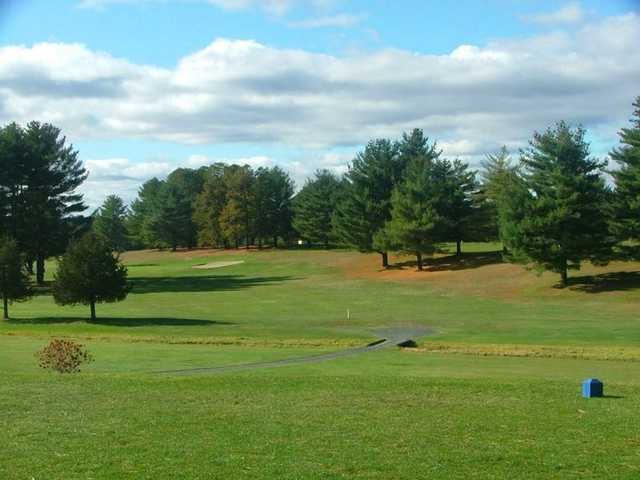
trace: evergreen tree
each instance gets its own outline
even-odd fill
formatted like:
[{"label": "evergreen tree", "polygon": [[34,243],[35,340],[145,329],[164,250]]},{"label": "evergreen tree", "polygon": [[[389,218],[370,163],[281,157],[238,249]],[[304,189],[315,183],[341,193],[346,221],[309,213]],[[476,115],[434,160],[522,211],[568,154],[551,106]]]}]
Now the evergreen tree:
[{"label": "evergreen tree", "polygon": [[140,188],[138,192],[138,196],[131,205],[131,213],[128,218],[127,227],[130,237],[130,241],[138,245],[145,247],[156,247],[160,246],[160,241],[154,227],[154,221],[156,214],[160,207],[160,193],[163,187],[164,183],[156,178],[152,178],[144,183]]},{"label": "evergreen tree", "polygon": [[197,226],[198,232],[198,245],[203,246],[219,246],[224,245],[226,241],[220,222],[221,214],[226,202],[226,186],[224,180],[224,173],[226,166],[221,163],[217,163],[208,167],[205,173],[205,179],[203,189],[197,196],[194,207],[193,219]]},{"label": "evergreen tree", "polygon": [[633,104],[635,108],[630,128],[623,128],[619,134],[622,146],[613,150],[609,156],[619,165],[619,169],[610,172],[615,182],[614,211],[615,215],[612,224],[612,230],[621,241],[632,239],[636,241],[640,240],[640,95]]},{"label": "evergreen tree", "polygon": [[128,214],[128,210],[121,198],[116,195],[109,195],[105,200],[100,208],[94,213],[93,228],[94,232],[101,238],[116,252],[121,252],[127,249],[128,243],[126,224]]},{"label": "evergreen tree", "polygon": [[376,244],[373,239],[391,217],[391,196],[394,186],[400,181],[404,167],[399,158],[397,145],[386,139],[378,139],[369,142],[363,151],[358,153],[349,167],[342,201],[338,204],[333,219],[333,224],[336,234],[341,242],[362,252],[376,251],[381,254],[383,267],[388,267],[388,243],[382,241],[382,236]]},{"label": "evergreen tree", "polygon": [[292,218],[292,199],[294,192],[294,184],[288,174],[278,167],[271,168],[260,168],[256,171],[255,198],[255,233],[261,239],[272,239],[273,246],[277,247],[279,237],[286,238],[290,235],[292,228],[291,224]]},{"label": "evergreen tree", "polygon": [[[206,167],[197,170],[185,168],[178,168],[170,173],[165,182],[176,198],[182,209],[179,213],[180,218],[179,223],[184,229],[179,239],[179,245],[191,248],[197,244],[197,225],[193,218],[197,196],[203,190]],[[173,214],[178,214],[178,212],[173,212]]]},{"label": "evergreen tree", "polygon": [[26,213],[25,198],[23,194],[26,183],[28,168],[28,154],[24,130],[14,122],[0,129],[0,232],[15,239],[20,247],[25,239],[26,223]]},{"label": "evergreen tree", "polygon": [[521,160],[524,170],[524,181],[525,189],[521,190],[522,198],[512,197],[510,203],[515,204],[514,211],[521,211],[517,223],[511,222],[505,230],[515,258],[534,263],[538,268],[560,273],[562,285],[567,285],[567,273],[569,269],[579,269],[582,261],[588,260],[596,264],[605,264],[610,257],[613,240],[609,232],[608,192],[602,176],[604,163],[590,157],[589,146],[584,138],[585,130],[581,128],[572,129],[563,121],[542,133],[535,133],[528,149],[523,151]]},{"label": "evergreen tree", "polygon": [[74,305],[81,304],[90,306],[91,320],[96,320],[95,303],[123,301],[130,290],[127,280],[127,269],[119,260],[118,256],[114,254],[111,248],[104,240],[93,233],[89,233],[78,240],[71,242],[66,252],[60,259],[54,282],[53,295],[55,302],[60,305]]},{"label": "evergreen tree", "polygon": [[396,144],[399,152],[399,167],[401,172],[405,169],[412,160],[419,158],[429,159],[433,160],[439,157],[442,153],[437,148],[436,142],[429,144],[429,140],[421,129],[415,128],[408,134],[404,132],[401,141]]},{"label": "evergreen tree", "polygon": [[251,244],[251,239],[254,234],[255,208],[255,176],[249,165],[242,166],[233,165],[224,170],[224,179],[226,190],[226,202],[220,216],[220,225],[227,241],[235,242],[236,249],[243,238],[247,247]]},{"label": "evergreen tree", "polygon": [[399,246],[402,250],[416,254],[418,271],[423,269],[423,253],[432,254],[435,250],[435,245],[439,238],[438,234],[439,228],[443,223],[443,219],[438,212],[435,192],[439,186],[434,183],[433,162],[431,158],[425,157],[414,157],[406,168],[403,182],[394,190],[391,201],[392,209],[391,220],[385,226],[386,232],[375,239],[379,242],[386,241]]},{"label": "evergreen tree", "polygon": [[502,242],[504,253],[507,253],[509,238],[505,231],[511,224],[519,222],[522,212],[514,198],[526,199],[526,188],[523,182],[519,165],[514,163],[507,149],[505,145],[496,153],[487,155],[481,166],[481,188],[479,198],[484,214],[479,220],[480,226],[486,234],[487,239],[497,238]]},{"label": "evergreen tree", "polygon": [[9,304],[18,301],[23,301],[29,299],[32,295],[29,276],[26,270],[18,248],[17,242],[9,237],[4,236],[0,240],[0,294],[3,300],[3,314],[4,319],[9,319]]},{"label": "evergreen tree", "polygon": [[82,195],[75,191],[84,181],[88,175],[72,145],[67,145],[66,139],[57,128],[50,124],[41,124],[37,122],[30,122],[25,131],[25,140],[27,148],[27,170],[23,192],[26,220],[21,242],[29,257],[36,261],[36,279],[38,284],[44,284],[45,260],[48,256],[60,254],[65,249],[68,238],[67,222],[63,219],[86,210]]},{"label": "evergreen tree", "polygon": [[442,240],[456,242],[456,256],[462,255],[461,242],[472,240],[477,233],[474,221],[478,220],[476,200],[474,196],[479,188],[475,178],[475,172],[468,170],[468,165],[456,159],[452,162],[438,158],[433,162],[432,173],[432,181],[433,195],[438,197],[431,199],[443,222],[438,233]]},{"label": "evergreen tree", "polygon": [[60,130],[49,124],[30,122],[25,130],[14,123],[6,126],[0,133],[0,226],[4,233],[11,235],[17,242],[20,250],[24,252],[29,269],[36,262],[36,277],[39,284],[44,282],[45,258],[63,252],[70,235],[69,221],[72,217],[85,209],[81,195],[75,192],[88,175],[77,157],[77,153],[61,134]]},{"label": "evergreen tree", "polygon": [[192,237],[192,214],[191,201],[186,190],[181,185],[174,182],[164,182],[158,193],[157,202],[149,220],[147,226],[153,233],[160,245],[170,247],[174,252],[179,245],[189,247]]},{"label": "evergreen tree", "polygon": [[341,181],[333,174],[327,170],[317,170],[314,178],[307,181],[301,191],[295,196],[293,205],[294,211],[293,226],[303,239],[313,243],[318,243],[328,247],[334,238],[332,223],[332,218],[338,204],[343,187]]}]

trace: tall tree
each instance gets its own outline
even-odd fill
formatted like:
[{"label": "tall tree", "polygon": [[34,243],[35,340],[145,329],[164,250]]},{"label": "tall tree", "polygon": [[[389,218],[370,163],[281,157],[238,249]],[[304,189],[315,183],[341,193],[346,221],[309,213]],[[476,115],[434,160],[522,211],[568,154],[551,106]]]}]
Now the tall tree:
[{"label": "tall tree", "polygon": [[144,183],[138,191],[138,195],[131,205],[131,213],[128,218],[127,224],[127,228],[132,242],[144,247],[156,247],[160,246],[160,241],[154,228],[154,220],[156,213],[160,207],[160,193],[163,187],[164,182],[156,178],[152,178]]},{"label": "tall tree", "polygon": [[197,196],[194,205],[193,219],[197,226],[198,232],[198,244],[202,246],[217,246],[224,245],[226,241],[220,222],[221,214],[226,202],[226,185],[224,181],[224,172],[227,167],[221,163],[216,163],[206,168],[203,190]]},{"label": "tall tree", "polygon": [[358,153],[350,165],[346,178],[345,190],[341,201],[337,206],[333,219],[333,226],[338,237],[342,242],[363,252],[377,251],[381,256],[383,268],[388,266],[388,243],[382,242],[374,243],[374,237],[391,217],[391,196],[393,189],[401,179],[404,167],[399,158],[397,145],[386,139],[378,139],[369,142],[363,151]]},{"label": "tall tree", "polygon": [[411,161],[418,158],[430,159],[433,160],[437,158],[441,155],[441,151],[439,151],[435,142],[429,144],[429,139],[424,134],[423,130],[416,128],[409,133],[403,133],[402,138],[397,144],[399,153],[400,171],[406,168]]},{"label": "tall tree", "polygon": [[253,227],[255,218],[254,214],[255,210],[255,176],[250,166],[247,165],[243,166],[233,165],[224,170],[224,179],[226,190],[226,202],[220,217],[220,224],[226,238],[235,243],[237,248],[241,240],[244,239],[246,247],[250,245],[254,231]]},{"label": "tall tree", "polygon": [[186,247],[191,248],[197,244],[197,226],[193,218],[197,196],[203,189],[204,182],[206,171],[206,166],[197,170],[186,168],[178,168],[170,173],[165,182],[171,191],[173,191],[175,196],[184,199],[184,209],[181,213],[180,223],[185,229],[180,240],[180,244]]},{"label": "tall tree", "polygon": [[[502,243],[504,254],[508,252],[509,237],[508,232],[509,228],[518,224],[524,213],[521,207],[521,200],[527,198],[526,187],[522,179],[520,166],[513,161],[507,147],[503,146],[497,153],[488,154],[481,164],[481,187],[479,199],[482,205],[484,216],[480,221],[488,239],[497,237]],[[513,199],[521,199],[517,201]]]},{"label": "tall tree", "polygon": [[332,223],[332,218],[338,204],[343,187],[342,183],[334,174],[327,170],[318,170],[313,179],[308,179],[304,186],[294,199],[294,211],[293,226],[303,239],[313,243],[318,243],[328,247],[334,238]]},{"label": "tall tree", "polygon": [[124,204],[123,200],[117,195],[109,195],[105,200],[100,208],[94,213],[93,228],[94,232],[108,244],[114,251],[121,252],[127,249],[128,243],[126,224],[128,213],[128,209]]},{"label": "tall tree", "polygon": [[292,228],[292,199],[294,192],[294,184],[289,175],[278,167],[267,168],[261,167],[255,173],[256,180],[255,185],[255,234],[262,239],[271,239],[274,247],[277,247],[279,237],[286,238],[290,235]]},{"label": "tall tree", "polygon": [[23,247],[22,243],[26,238],[25,232],[26,218],[24,191],[26,187],[26,180],[29,168],[27,164],[28,154],[24,129],[14,122],[0,129],[0,231],[16,240],[19,248]]},{"label": "tall tree", "polygon": [[66,219],[85,210],[82,194],[77,193],[76,189],[84,182],[88,175],[78,157],[78,153],[66,140],[59,129],[50,124],[32,122],[27,125],[24,137],[27,152],[25,161],[27,165],[22,192],[25,218],[25,229],[19,236],[21,244],[29,256],[36,261],[36,279],[39,285],[44,282],[45,258],[61,253],[66,246],[69,234]]},{"label": "tall tree", "polygon": [[521,160],[524,170],[524,180],[527,195],[523,198],[512,198],[512,202],[519,202],[524,212],[518,224],[511,224],[510,243],[513,247],[515,256],[525,261],[534,263],[538,268],[560,273],[562,285],[567,285],[568,269],[579,269],[583,261],[588,260],[596,264],[605,264],[611,255],[613,239],[609,231],[608,191],[602,176],[604,163],[591,157],[583,128],[572,129],[563,121],[541,133],[535,133],[529,147],[523,151]]},{"label": "tall tree", "polygon": [[633,104],[635,108],[630,128],[623,128],[619,133],[621,146],[614,149],[609,156],[619,165],[619,169],[610,172],[615,182],[614,211],[615,215],[612,223],[613,231],[620,240],[640,240],[640,95]]},{"label": "tall tree", "polygon": [[180,246],[191,247],[192,231],[192,214],[191,201],[186,190],[178,183],[165,181],[162,185],[158,193],[157,202],[152,212],[148,226],[160,243],[160,245],[169,247],[174,251]]},{"label": "tall tree", "polygon": [[469,241],[477,234],[474,222],[478,220],[477,211],[478,207],[475,198],[478,187],[475,176],[475,172],[469,170],[468,165],[456,159],[452,162],[444,159],[436,159],[433,164],[432,171],[432,179],[433,195],[438,197],[433,199],[434,205],[444,223],[439,234],[442,240],[452,241],[456,243],[456,256],[462,256],[461,241]]},{"label": "tall tree", "polygon": [[32,296],[32,291],[30,285],[30,279],[23,262],[18,247],[17,242],[9,237],[5,236],[0,239],[0,295],[3,300],[3,315],[4,319],[9,319],[9,304],[18,301],[22,301],[26,300]]},{"label": "tall tree", "polygon": [[71,242],[67,250],[60,260],[55,275],[53,294],[55,302],[60,305],[74,305],[81,304],[90,306],[91,321],[96,319],[96,303],[123,301],[131,289],[127,281],[127,268],[120,261],[111,248],[104,240],[93,233],[89,233],[78,240]]},{"label": "tall tree", "polygon": [[392,209],[391,220],[385,225],[385,233],[378,236],[376,240],[380,243],[383,239],[399,246],[401,250],[413,253],[416,257],[418,270],[423,270],[423,254],[435,252],[435,245],[439,238],[439,233],[443,220],[438,211],[434,193],[439,186],[433,182],[433,162],[431,158],[419,156],[412,159],[406,169],[403,182],[394,190],[391,201]]}]

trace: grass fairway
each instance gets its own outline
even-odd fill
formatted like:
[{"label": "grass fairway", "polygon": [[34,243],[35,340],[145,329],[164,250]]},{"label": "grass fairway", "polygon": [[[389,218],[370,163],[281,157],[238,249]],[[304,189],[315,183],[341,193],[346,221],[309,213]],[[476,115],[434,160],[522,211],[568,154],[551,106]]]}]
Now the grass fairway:
[{"label": "grass fairway", "polygon": [[[640,395],[639,264],[614,264],[604,269],[586,268],[567,290],[556,289],[554,275],[536,276],[518,267],[502,264],[490,246],[470,245],[471,253],[460,260],[435,258],[427,272],[415,273],[409,264],[385,272],[379,271],[377,257],[340,251],[188,252],[131,252],[125,256],[135,288],[125,303],[98,306],[99,321],[87,324],[87,308],[57,308],[47,294],[12,308],[14,320],[0,323],[0,423],[4,429],[0,460],[0,479],[130,478],[379,478],[637,478],[640,474],[640,420],[636,412]],[[247,363],[320,353],[362,344],[377,337],[377,329],[400,325],[419,325],[434,328],[436,335],[419,339],[419,348],[412,351],[393,348],[328,362],[251,371],[183,376],[152,373],[161,370]],[[86,344],[97,360],[79,374],[63,376],[39,370],[33,355],[52,336],[74,337]],[[580,381],[591,375],[604,379],[607,398],[586,400],[579,396]],[[192,268],[209,262],[243,262],[211,270]]]}]

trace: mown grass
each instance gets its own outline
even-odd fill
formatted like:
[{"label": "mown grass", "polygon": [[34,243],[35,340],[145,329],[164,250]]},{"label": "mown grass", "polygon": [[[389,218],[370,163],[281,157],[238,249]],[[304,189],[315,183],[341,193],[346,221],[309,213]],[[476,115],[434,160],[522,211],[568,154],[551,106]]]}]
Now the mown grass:
[{"label": "mown grass", "polygon": [[[38,372],[27,358],[33,346],[21,346],[22,339],[14,339],[7,354],[19,362],[1,372],[0,417],[4,426],[0,471],[1,478],[272,478],[276,479],[375,478],[636,478],[640,471],[640,421],[637,415],[640,365],[631,362],[481,357],[465,355],[410,354],[396,350],[371,353],[355,359],[250,372],[182,377],[141,373],[141,369],[168,365],[177,360],[197,366],[202,360],[192,346],[168,345],[162,352],[151,349],[132,353],[127,344],[92,345],[98,361],[82,374],[63,376]],[[225,364],[278,355],[283,351],[249,352],[243,347],[216,348],[208,359]],[[587,400],[579,396],[579,380],[594,373],[606,379],[607,398]],[[123,365],[138,364],[136,373],[127,373]],[[149,357],[155,358],[154,366],[146,363]]]},{"label": "mown grass", "polygon": [[[640,474],[640,423],[637,412],[640,384],[639,318],[640,286],[635,277],[639,264],[615,264],[603,269],[588,266],[569,289],[556,289],[553,275],[537,276],[518,267],[502,264],[495,245],[464,245],[469,253],[461,260],[442,255],[432,261],[425,273],[415,273],[410,258],[394,258],[396,269],[380,271],[377,258],[343,251],[185,252],[138,252],[125,255],[135,290],[125,302],[98,306],[98,322],[86,322],[86,307],[58,308],[45,292],[29,302],[12,306],[13,320],[0,323],[0,425],[3,431],[0,465],[1,479],[239,478],[310,479],[517,478],[637,478]],[[379,336],[378,328],[417,324],[435,329],[435,336],[420,338],[416,351],[392,349],[322,363],[229,373],[203,373],[186,376],[155,373],[166,370],[231,365],[306,355],[359,345]],[[38,369],[34,355],[52,336],[74,337],[85,343],[96,359],[79,374],[60,375]],[[607,399],[581,399],[580,381],[592,376],[604,379]],[[192,269],[194,265],[222,259],[244,263],[213,270]]]}]

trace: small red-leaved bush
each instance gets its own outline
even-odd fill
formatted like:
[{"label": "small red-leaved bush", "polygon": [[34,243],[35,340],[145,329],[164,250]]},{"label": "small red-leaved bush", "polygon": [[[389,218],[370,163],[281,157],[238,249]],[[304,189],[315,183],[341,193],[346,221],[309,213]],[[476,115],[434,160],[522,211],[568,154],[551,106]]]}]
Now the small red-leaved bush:
[{"label": "small red-leaved bush", "polygon": [[79,372],[82,364],[93,362],[93,356],[85,349],[84,345],[79,344],[69,340],[57,339],[53,339],[49,344],[36,354],[41,368],[54,370],[63,373],[74,373]]}]

